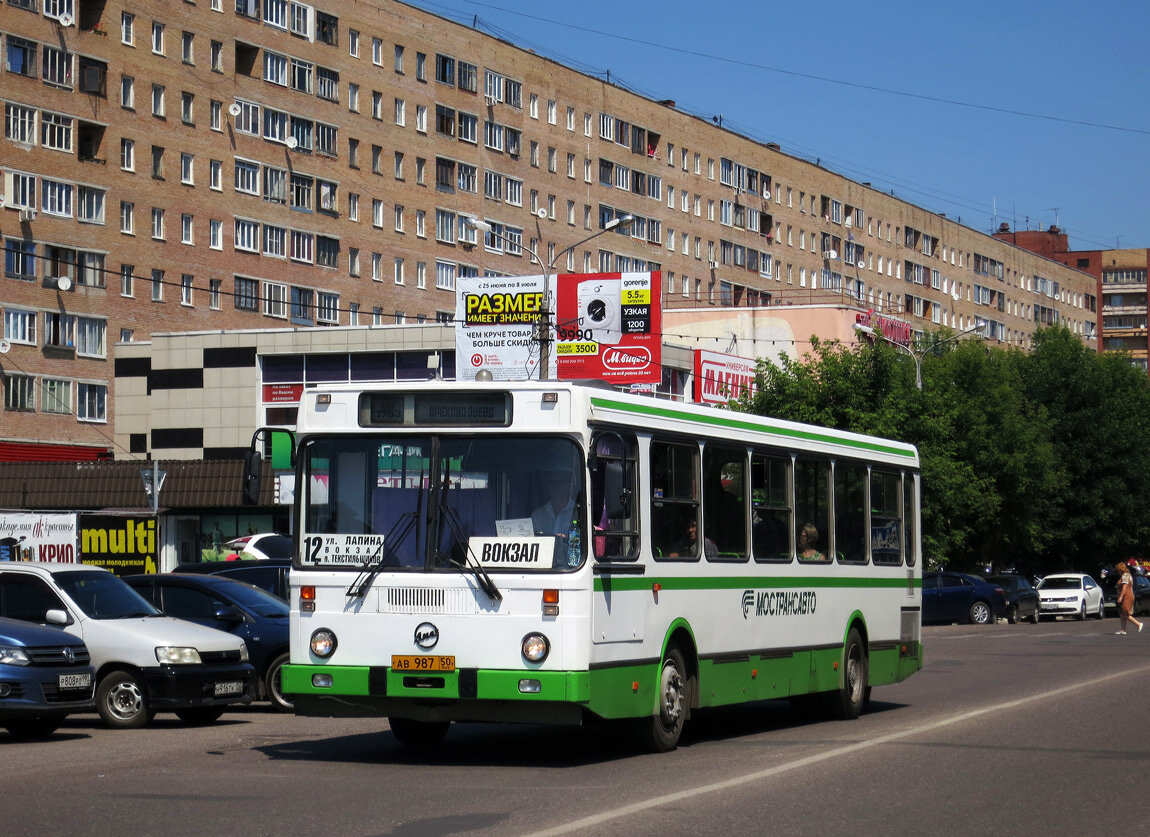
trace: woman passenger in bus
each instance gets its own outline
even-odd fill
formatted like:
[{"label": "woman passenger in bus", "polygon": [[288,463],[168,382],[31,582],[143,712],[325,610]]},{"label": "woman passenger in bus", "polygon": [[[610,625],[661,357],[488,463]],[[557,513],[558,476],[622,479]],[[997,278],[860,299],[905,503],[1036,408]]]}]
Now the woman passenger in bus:
[{"label": "woman passenger in bus", "polygon": [[818,531],[814,524],[807,522],[798,531],[798,549],[799,559],[804,561],[817,562],[826,560],[824,555],[816,548],[818,543]]}]

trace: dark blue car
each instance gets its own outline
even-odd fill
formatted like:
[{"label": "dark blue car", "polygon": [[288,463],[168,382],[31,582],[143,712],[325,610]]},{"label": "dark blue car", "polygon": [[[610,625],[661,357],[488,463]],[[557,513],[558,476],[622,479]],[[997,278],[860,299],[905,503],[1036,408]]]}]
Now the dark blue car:
[{"label": "dark blue car", "polygon": [[969,622],[975,624],[992,624],[1007,613],[1006,599],[1002,587],[970,574],[950,571],[924,573],[922,591],[922,623],[940,623]]},{"label": "dark blue car", "polygon": [[124,581],[165,614],[229,632],[244,639],[260,685],[260,697],[270,701],[278,711],[292,711],[292,702],[281,689],[281,669],[289,660],[289,633],[288,606],[285,601],[254,585],[221,576],[184,573],[167,573],[125,576]]},{"label": "dark blue car", "polygon": [[88,651],[82,640],[65,631],[20,620],[0,618],[0,724],[16,737],[28,739],[45,737],[53,733],[68,713],[93,711],[95,679]]}]

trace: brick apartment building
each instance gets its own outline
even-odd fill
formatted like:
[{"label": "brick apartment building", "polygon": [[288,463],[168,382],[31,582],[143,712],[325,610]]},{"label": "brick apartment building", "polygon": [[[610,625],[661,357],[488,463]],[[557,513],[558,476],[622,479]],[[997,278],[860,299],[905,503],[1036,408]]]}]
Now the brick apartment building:
[{"label": "brick apartment building", "polygon": [[1004,223],[995,237],[1086,273],[1093,277],[1096,283],[1095,297],[1101,300],[1101,313],[1096,343],[1100,351],[1127,352],[1133,364],[1149,370],[1148,361],[1147,298],[1150,291],[1150,248],[1119,248],[1103,250],[1070,250],[1067,235],[1055,225],[1046,230],[1011,231]]},{"label": "brick apartment building", "polygon": [[[291,352],[300,352],[301,335],[341,330],[340,345],[371,347],[345,331],[398,324],[450,324],[460,275],[539,273],[533,254],[567,272],[662,270],[664,311],[772,309],[838,306],[845,312],[870,309],[907,321],[914,331],[983,324],[986,339],[1026,347],[1035,328],[1060,321],[1094,346],[1098,318],[1096,281],[1072,265],[995,238],[677,109],[673,101],[653,101],[456,23],[391,0],[333,0],[315,6],[289,0],[7,0],[0,26],[5,133],[0,152],[4,191],[0,222],[6,260],[2,284],[4,405],[0,459],[149,455],[153,446],[140,416],[113,430],[115,381],[122,377],[135,395],[182,385],[181,370],[202,368],[194,388],[234,367],[260,363],[225,340],[182,358],[147,359],[135,346],[155,333],[288,330]],[[609,232],[564,255],[563,250],[624,214],[636,219],[624,233]],[[206,444],[167,439],[163,447],[203,453]],[[264,417],[244,407],[233,424],[252,428]],[[275,335],[260,338],[261,351],[277,352]],[[474,217],[493,227],[487,234],[469,224]]]}]

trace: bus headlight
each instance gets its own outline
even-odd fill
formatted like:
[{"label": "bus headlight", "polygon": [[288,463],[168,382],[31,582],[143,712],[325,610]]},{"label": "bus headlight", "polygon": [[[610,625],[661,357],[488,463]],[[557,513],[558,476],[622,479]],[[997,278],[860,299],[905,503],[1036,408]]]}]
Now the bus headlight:
[{"label": "bus headlight", "polygon": [[542,633],[530,633],[523,638],[521,648],[523,657],[529,662],[536,663],[541,663],[547,658],[550,648],[549,640]]},{"label": "bus headlight", "polygon": [[311,637],[310,646],[312,653],[319,657],[324,658],[330,657],[335,651],[337,644],[336,635],[329,629],[321,628],[314,631]]}]

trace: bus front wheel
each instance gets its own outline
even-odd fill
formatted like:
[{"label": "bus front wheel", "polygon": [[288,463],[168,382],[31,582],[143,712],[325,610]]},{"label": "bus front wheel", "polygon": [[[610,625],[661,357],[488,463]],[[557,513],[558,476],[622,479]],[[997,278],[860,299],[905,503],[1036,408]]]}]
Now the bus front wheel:
[{"label": "bus front wheel", "polygon": [[657,693],[658,704],[656,713],[637,720],[640,742],[644,748],[656,752],[668,752],[676,748],[683,728],[687,711],[688,689],[688,675],[683,655],[677,647],[670,647],[661,665]]},{"label": "bus front wheel", "polygon": [[437,746],[443,741],[451,725],[451,721],[422,721],[397,717],[389,717],[389,724],[392,732],[396,738],[402,745],[413,748],[425,748]]},{"label": "bus front wheel", "polygon": [[868,698],[870,689],[868,685],[869,671],[867,651],[857,628],[852,628],[848,634],[843,656],[842,684],[840,688],[827,694],[828,706],[833,717],[844,720],[852,720],[858,717]]}]

